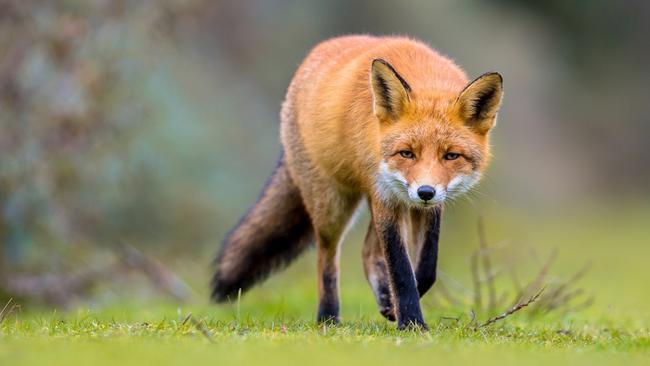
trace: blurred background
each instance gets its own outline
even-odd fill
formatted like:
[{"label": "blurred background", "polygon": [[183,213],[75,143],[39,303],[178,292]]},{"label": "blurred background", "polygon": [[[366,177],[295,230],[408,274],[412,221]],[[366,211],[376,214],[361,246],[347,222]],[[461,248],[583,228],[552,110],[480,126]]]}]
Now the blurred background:
[{"label": "blurred background", "polygon": [[[330,37],[351,33],[400,34],[419,38],[453,59],[473,77],[494,69],[504,74],[506,94],[494,137],[494,162],[479,190],[447,211],[441,250],[441,269],[462,288],[471,279],[467,264],[476,244],[476,217],[484,216],[487,235],[494,243],[508,240],[507,253],[521,263],[540,263],[553,248],[558,248],[557,276],[568,276],[585,263],[592,263],[584,288],[592,294],[599,314],[613,311],[650,313],[648,275],[650,203],[650,116],[650,2],[590,0],[343,1],[69,0],[50,1],[0,0],[0,300],[19,299],[24,307],[67,308],[156,301],[207,303],[210,262],[223,235],[254,200],[280,153],[278,134],[280,104],[293,73],[312,46]],[[291,309],[291,294],[302,294],[310,317],[316,309],[313,252],[290,270],[256,290],[251,303],[270,302],[269,309]],[[360,240],[366,225],[361,223],[344,245],[343,301],[349,312],[376,315],[370,290],[356,291],[357,285],[365,287],[360,260]]]}]

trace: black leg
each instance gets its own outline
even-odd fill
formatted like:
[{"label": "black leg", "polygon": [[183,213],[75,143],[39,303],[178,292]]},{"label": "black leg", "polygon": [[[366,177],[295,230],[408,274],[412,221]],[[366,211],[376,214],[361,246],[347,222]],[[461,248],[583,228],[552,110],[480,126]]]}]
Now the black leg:
[{"label": "black leg", "polygon": [[419,296],[422,297],[431,287],[435,283],[436,277],[439,238],[441,219],[441,207],[435,207],[432,212],[427,213],[426,217],[424,242],[420,250],[418,264],[417,263],[415,274]]},{"label": "black leg", "polygon": [[391,296],[388,270],[384,254],[378,239],[374,223],[371,221],[369,226],[364,245],[363,252],[363,258],[364,270],[367,279],[372,289],[381,314],[390,321],[396,321],[395,314]]},{"label": "black leg", "polygon": [[340,322],[339,317],[339,304],[337,282],[336,274],[328,272],[324,272],[321,278],[323,290],[319,302],[317,318],[317,323],[328,323],[337,324]]},{"label": "black leg", "polygon": [[374,217],[377,233],[385,255],[388,268],[389,276],[394,297],[394,301],[398,324],[398,328],[403,329],[413,327],[419,327],[427,330],[421,310],[419,300],[419,296],[413,271],[399,228],[396,217],[389,217],[377,215],[373,215]]},{"label": "black leg", "polygon": [[388,280],[388,271],[386,267],[386,263],[383,261],[378,261],[376,264],[378,275],[377,285],[376,292],[376,299],[379,306],[380,313],[389,321],[396,321],[391,296],[390,288]]},{"label": "black leg", "polygon": [[321,236],[318,239],[317,247],[319,286],[319,303],[317,317],[318,323],[339,323],[339,308],[338,277],[339,270],[338,261],[338,245],[329,243],[337,243],[334,241]]}]

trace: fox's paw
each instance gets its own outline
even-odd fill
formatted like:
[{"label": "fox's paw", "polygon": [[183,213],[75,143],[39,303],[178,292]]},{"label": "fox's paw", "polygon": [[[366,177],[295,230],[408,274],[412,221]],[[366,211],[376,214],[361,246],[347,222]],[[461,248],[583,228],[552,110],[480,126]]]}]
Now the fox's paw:
[{"label": "fox's paw", "polygon": [[391,322],[396,320],[394,309],[392,306],[381,306],[379,310],[382,315],[385,318]]},{"label": "fox's paw", "polygon": [[395,310],[391,298],[391,296],[388,290],[388,287],[386,286],[384,291],[380,291],[380,292],[377,296],[378,303],[380,312],[387,320],[392,321],[396,320]]},{"label": "fox's paw", "polygon": [[403,321],[401,319],[398,323],[398,329],[404,331],[413,331],[426,332],[429,330],[428,326],[423,320],[419,319],[414,319],[416,320]]},{"label": "fox's paw", "polygon": [[339,307],[338,302],[320,302],[317,315],[317,323],[322,324],[335,325],[340,323],[339,312]]},{"label": "fox's paw", "polygon": [[320,314],[317,318],[317,322],[318,324],[329,325],[336,325],[340,324],[340,318],[336,315],[330,315]]}]

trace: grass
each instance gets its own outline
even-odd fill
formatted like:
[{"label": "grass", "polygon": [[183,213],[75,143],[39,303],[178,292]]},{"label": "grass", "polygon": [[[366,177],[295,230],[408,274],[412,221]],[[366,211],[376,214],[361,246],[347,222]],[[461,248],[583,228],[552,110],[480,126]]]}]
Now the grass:
[{"label": "grass", "polygon": [[[312,252],[291,268],[229,305],[215,306],[204,302],[206,269],[193,263],[177,267],[184,278],[194,279],[193,287],[200,290],[191,304],[183,306],[136,296],[91,305],[83,303],[77,311],[57,312],[47,309],[25,309],[7,316],[0,325],[0,365],[59,365],[222,364],[306,364],[313,366],[324,364],[467,364],[473,362],[490,365],[531,364],[650,365],[650,295],[647,259],[650,255],[645,225],[650,211],[629,209],[625,217],[600,210],[576,216],[566,212],[562,217],[545,218],[544,224],[518,221],[517,216],[495,216],[489,223],[488,237],[496,239],[504,238],[515,227],[527,233],[526,242],[544,254],[556,246],[560,251],[557,266],[551,272],[558,276],[568,276],[589,259],[593,269],[580,285],[596,297],[594,306],[579,312],[556,312],[532,316],[525,309],[488,327],[476,329],[467,326],[471,301],[459,306],[452,306],[428,295],[422,300],[425,316],[431,328],[430,332],[401,332],[380,317],[361,271],[358,243],[346,246],[343,253],[342,304],[343,323],[338,326],[318,326],[314,324],[316,292]],[[473,231],[463,229],[461,217],[467,213],[459,212],[458,216],[450,215],[443,232],[440,263],[442,270],[463,284],[471,284],[468,263],[469,254],[475,249]],[[359,242],[363,230],[353,233],[351,242]],[[522,277],[532,273],[528,268],[523,259]],[[485,320],[493,314],[481,313],[478,320]],[[507,281],[496,284],[504,289]],[[118,293],[128,290],[118,289],[109,290]]]},{"label": "grass", "polygon": [[[7,321],[2,326],[2,341],[0,345],[0,364],[111,364],[132,365],[144,363],[161,365],[216,362],[254,364],[258,362],[270,365],[307,362],[313,365],[356,362],[371,362],[376,364],[442,362],[464,364],[471,360],[480,360],[485,364],[542,363],[562,361],[570,363],[603,364],[621,363],[646,364],[650,359],[650,334],[645,330],[630,325],[614,327],[605,320],[592,322],[576,319],[533,320],[517,318],[499,326],[476,330],[428,314],[432,328],[428,333],[396,331],[392,324],[374,319],[351,319],[338,326],[316,326],[310,320],[270,319],[254,318],[223,320],[207,315],[197,317],[197,322],[187,321],[174,310],[159,309],[145,312],[134,310],[116,317],[108,311],[30,317]],[[118,320],[132,318],[151,319],[147,321]]]}]

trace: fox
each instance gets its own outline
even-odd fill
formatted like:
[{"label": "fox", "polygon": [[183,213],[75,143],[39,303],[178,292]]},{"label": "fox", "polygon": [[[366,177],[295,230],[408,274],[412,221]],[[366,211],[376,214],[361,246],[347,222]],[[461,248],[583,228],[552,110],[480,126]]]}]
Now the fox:
[{"label": "fox", "polygon": [[498,72],[487,72],[471,81],[460,67],[422,41],[404,36],[349,35],[326,40],[313,48],[299,67],[290,83],[280,114],[281,155],[257,201],[226,236],[214,262],[216,268],[211,284],[211,298],[219,303],[234,298],[274,272],[285,267],[315,243],[317,262],[318,306],[316,316],[317,323],[340,323],[339,264],[341,242],[360,207],[368,207],[370,221],[362,251],[364,272],[381,314],[390,321],[396,321],[399,329],[427,329],[419,300],[435,283],[441,222],[444,204],[468,191],[479,182],[490,160],[490,132],[495,125],[503,94],[503,78]]}]

